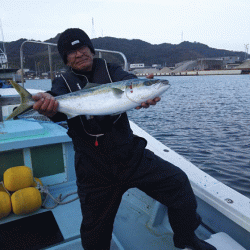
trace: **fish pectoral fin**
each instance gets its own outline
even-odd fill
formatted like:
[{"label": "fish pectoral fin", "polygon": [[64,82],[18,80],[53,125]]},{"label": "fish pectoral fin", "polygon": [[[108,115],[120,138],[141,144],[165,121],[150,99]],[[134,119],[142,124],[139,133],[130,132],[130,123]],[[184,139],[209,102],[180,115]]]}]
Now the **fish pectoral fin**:
[{"label": "fish pectoral fin", "polygon": [[69,113],[65,113],[68,119],[74,118],[75,117],[79,115],[80,114]]},{"label": "fish pectoral fin", "polygon": [[110,114],[110,116],[116,116],[121,114],[122,113],[124,112],[118,112],[116,113]]},{"label": "fish pectoral fin", "polygon": [[83,89],[87,89],[100,86],[102,84],[93,83],[89,83],[89,81]]},{"label": "fish pectoral fin", "polygon": [[117,98],[121,98],[124,93],[124,91],[120,89],[116,88],[112,88],[112,91],[115,97]]}]

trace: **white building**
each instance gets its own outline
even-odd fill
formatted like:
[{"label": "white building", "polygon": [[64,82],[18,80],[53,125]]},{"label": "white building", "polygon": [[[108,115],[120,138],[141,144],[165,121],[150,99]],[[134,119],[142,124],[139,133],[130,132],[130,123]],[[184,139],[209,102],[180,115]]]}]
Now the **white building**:
[{"label": "white building", "polygon": [[130,69],[140,68],[144,68],[145,66],[145,64],[143,63],[139,63],[135,64],[130,64]]}]

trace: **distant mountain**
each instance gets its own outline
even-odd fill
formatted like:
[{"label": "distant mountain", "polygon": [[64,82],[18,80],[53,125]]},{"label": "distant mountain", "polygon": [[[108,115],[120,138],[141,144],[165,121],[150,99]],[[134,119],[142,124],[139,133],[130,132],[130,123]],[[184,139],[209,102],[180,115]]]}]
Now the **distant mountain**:
[{"label": "distant mountain", "polygon": [[245,55],[243,52],[234,52],[230,51],[211,48],[206,45],[199,43],[193,43],[185,41],[177,45],[169,44],[165,43],[157,45],[153,45],[149,43],[139,40],[134,40],[120,39],[109,37],[93,39],[93,43],[96,48],[114,50],[118,50],[124,53],[130,63],[144,63],[147,65],[157,64],[161,64],[167,66],[173,66],[177,63],[188,60],[193,60],[199,58],[208,58],[230,56],[239,56],[242,61]]},{"label": "distant mountain", "polygon": [[[188,60],[193,60],[199,58],[208,58],[230,56],[239,56],[240,60],[244,60],[245,52],[236,52],[225,50],[211,48],[204,44],[198,43],[192,43],[186,41],[176,45],[174,44],[165,43],[157,45],[154,45],[138,39],[132,39],[132,40],[110,37],[104,37],[102,38],[96,38],[92,40],[94,47],[99,49],[114,50],[123,52],[126,56],[129,63],[143,63],[148,66],[155,64],[160,64],[167,67],[173,66],[177,63]],[[36,44],[24,45],[25,67],[34,70],[38,68],[43,71],[49,71],[47,50],[47,46]],[[5,44],[10,66],[20,68],[20,46],[27,39],[19,39],[19,40],[11,42]],[[52,47],[53,57],[53,64],[54,70],[64,67],[61,59],[57,51],[56,47]],[[115,56],[107,56],[108,61],[114,60],[118,63],[122,63],[122,60]],[[44,42],[57,43],[60,33],[57,36]]]}]

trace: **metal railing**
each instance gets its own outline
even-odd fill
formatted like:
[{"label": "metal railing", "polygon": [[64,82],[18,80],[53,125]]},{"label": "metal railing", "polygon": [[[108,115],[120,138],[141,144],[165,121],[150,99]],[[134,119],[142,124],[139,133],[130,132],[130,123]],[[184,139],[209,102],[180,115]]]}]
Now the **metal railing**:
[{"label": "metal railing", "polygon": [[121,52],[117,51],[106,50],[100,49],[95,49],[95,51],[99,52],[99,58],[103,57],[102,56],[102,52],[104,53],[108,53],[119,54],[121,57],[122,55],[122,57],[124,61],[124,70],[127,71],[128,71],[128,64],[126,56]]},{"label": "metal railing", "polygon": [[51,46],[57,46],[57,45],[53,43],[49,43],[36,41],[26,40],[28,41],[24,41],[21,45],[20,50],[20,55],[21,71],[21,78],[22,86],[24,86],[24,60],[23,49],[25,44],[28,43],[33,43],[47,45],[48,47],[49,61],[50,69],[51,81],[53,81],[52,72],[53,72],[52,67],[52,59],[51,50]]},{"label": "metal railing", "polygon": [[[23,87],[24,85],[24,58],[23,49],[25,44],[28,43],[34,43],[38,44],[47,45],[48,47],[49,60],[50,70],[51,81],[53,81],[53,76],[52,61],[51,46],[57,46],[57,44],[53,43],[42,42],[38,41],[27,40],[22,43],[20,48],[20,52],[21,70],[21,82]],[[109,53],[118,54],[123,58],[124,62],[124,70],[128,71],[128,64],[126,56],[121,52],[117,51],[106,50],[100,49],[95,49],[96,52],[98,52],[99,59],[100,58],[102,57],[102,53]]]}]

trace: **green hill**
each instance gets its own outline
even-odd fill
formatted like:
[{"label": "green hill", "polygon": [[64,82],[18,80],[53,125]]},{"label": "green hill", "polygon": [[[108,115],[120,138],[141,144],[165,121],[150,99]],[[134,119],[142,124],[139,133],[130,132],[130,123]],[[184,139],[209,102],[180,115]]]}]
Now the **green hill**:
[{"label": "green hill", "polygon": [[[177,63],[188,60],[193,60],[199,58],[206,58],[230,56],[239,56],[242,61],[245,56],[245,52],[237,52],[211,48],[204,44],[199,43],[183,42],[179,44],[174,44],[164,43],[156,45],[137,39],[133,39],[131,40],[111,37],[95,38],[92,41],[95,48],[120,51],[126,55],[129,63],[143,63],[148,66],[155,64],[160,64],[168,67],[173,66]],[[49,61],[47,53],[47,46],[39,44],[29,44],[24,46],[24,52],[25,60],[24,67],[34,70],[36,66],[38,68],[42,71],[49,71]],[[27,40],[22,38],[16,41],[5,43],[9,64],[12,67],[20,68],[20,45]],[[52,49],[53,71],[64,67],[64,66],[55,46]],[[122,63],[122,59],[115,56],[107,56],[107,61],[112,61],[114,60],[118,63]],[[45,42],[56,43],[60,34],[56,35],[58,36],[45,41]]]}]

